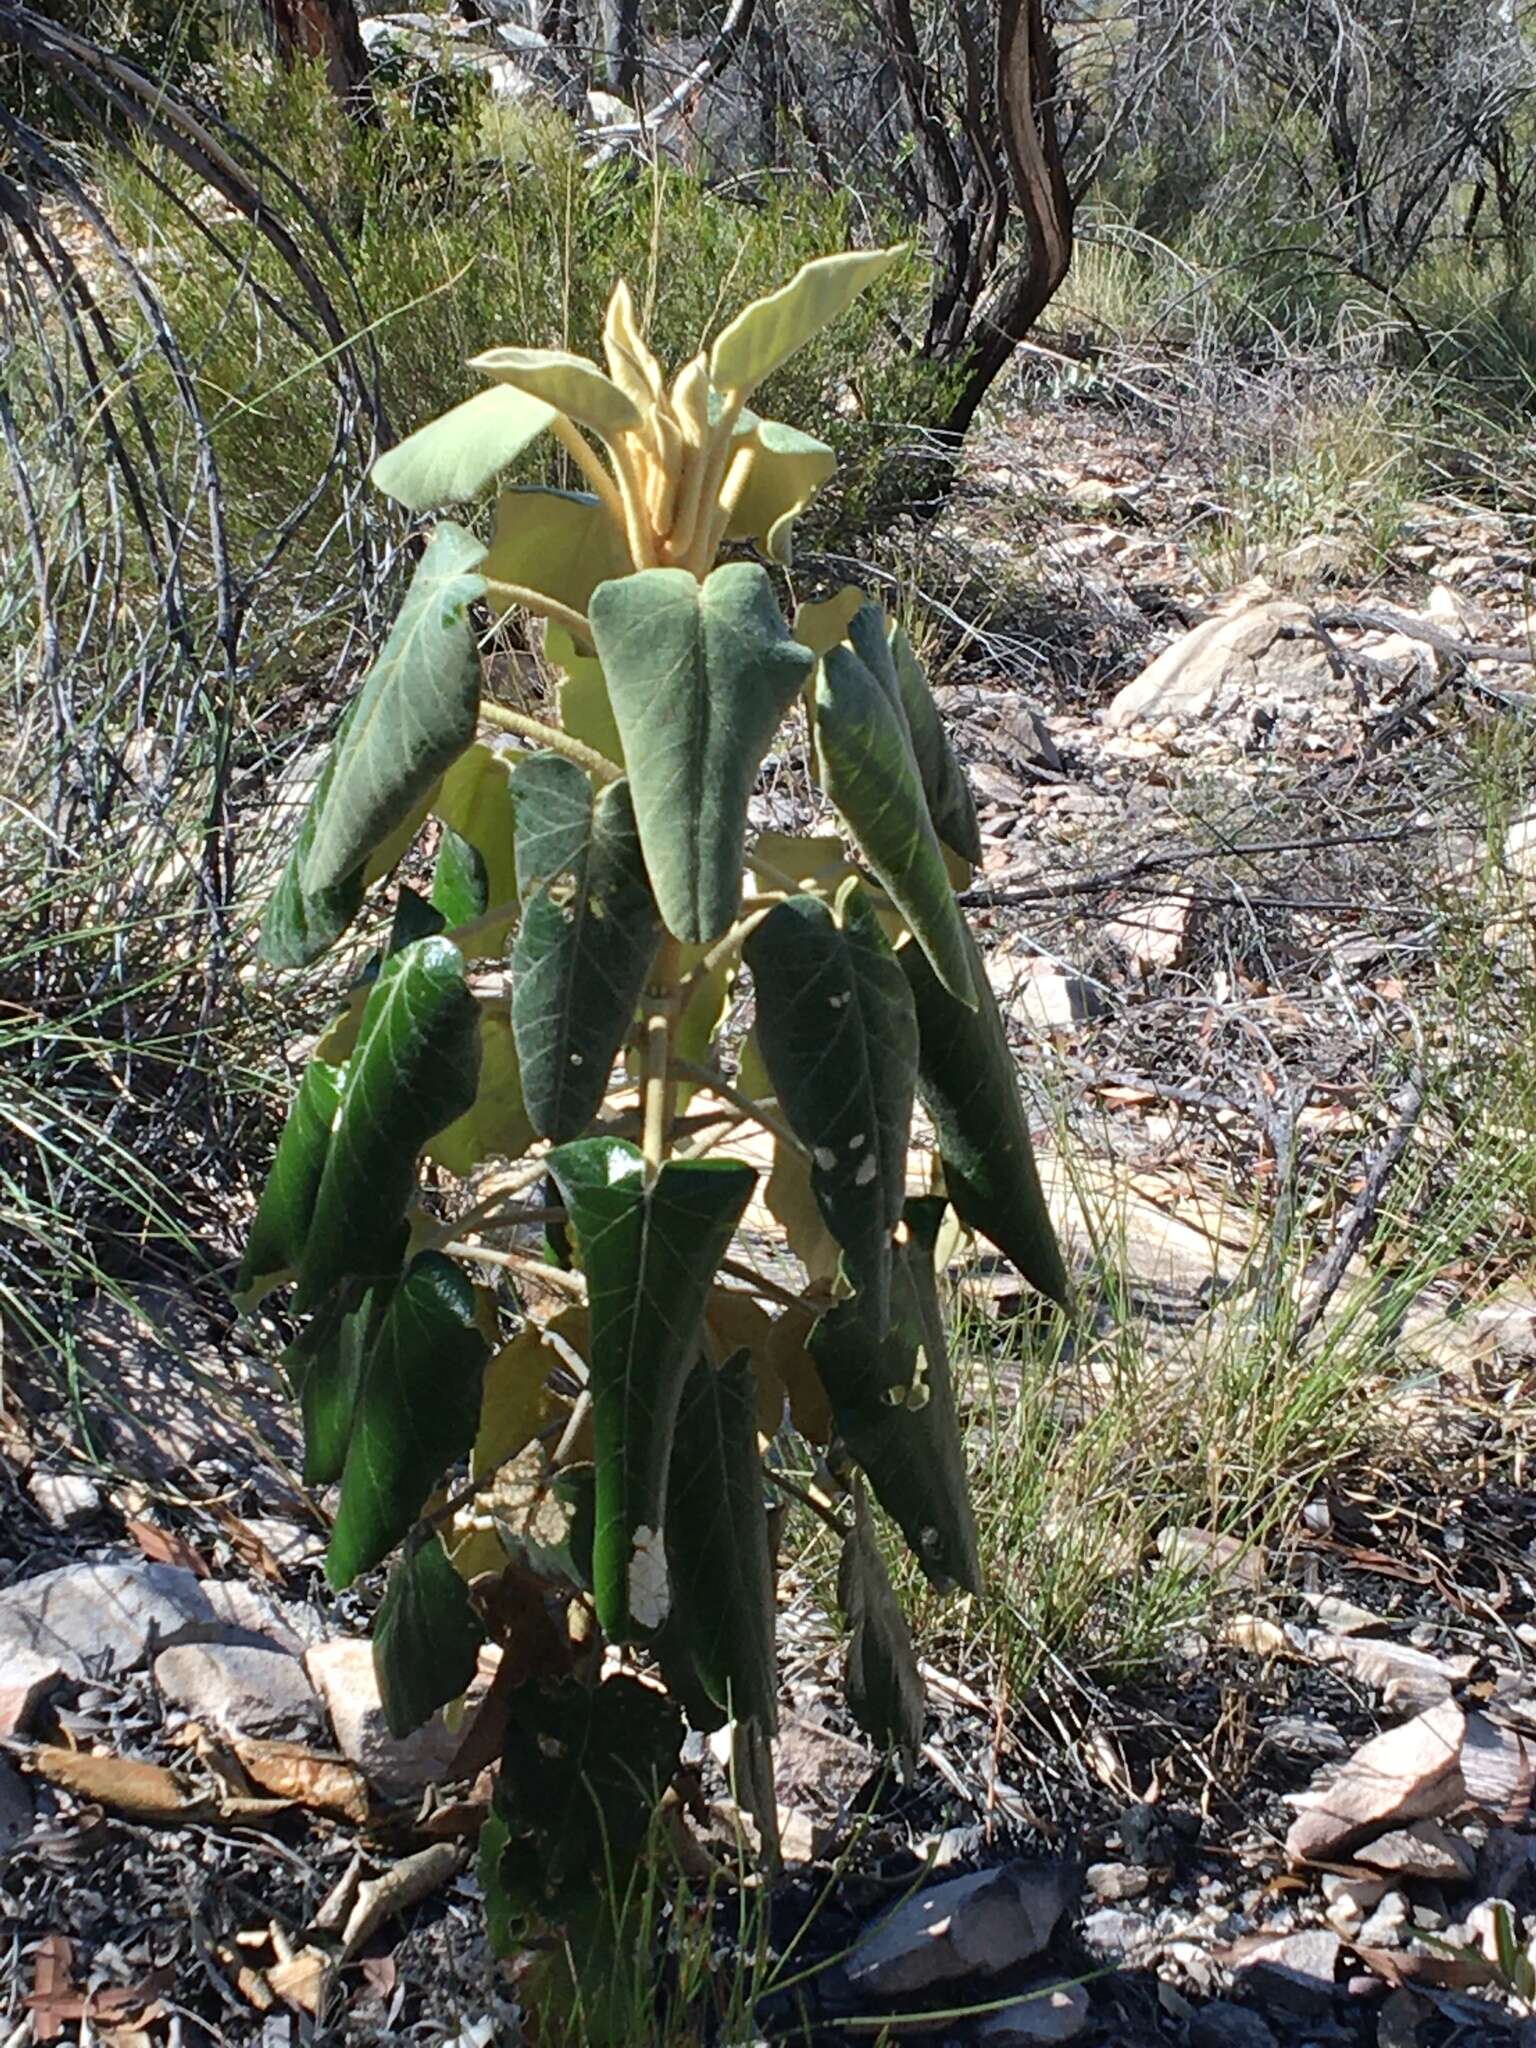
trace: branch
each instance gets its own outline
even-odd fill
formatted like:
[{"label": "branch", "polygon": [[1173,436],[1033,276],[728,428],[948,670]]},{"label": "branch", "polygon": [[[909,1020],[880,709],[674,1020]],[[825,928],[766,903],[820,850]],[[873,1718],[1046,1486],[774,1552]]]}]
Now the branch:
[{"label": "branch", "polygon": [[600,160],[612,154],[618,145],[642,140],[679,111],[726,67],[744,38],[753,16],[756,0],[731,0],[720,29],[692,70],[653,108],[643,111],[635,122],[606,125],[595,132],[600,143],[595,157]]}]

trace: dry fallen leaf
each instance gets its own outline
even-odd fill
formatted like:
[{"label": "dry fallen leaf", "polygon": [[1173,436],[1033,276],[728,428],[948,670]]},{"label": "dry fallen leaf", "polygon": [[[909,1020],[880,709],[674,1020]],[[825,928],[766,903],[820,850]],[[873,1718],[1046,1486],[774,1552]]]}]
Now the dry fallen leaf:
[{"label": "dry fallen leaf", "polygon": [[236,1758],[252,1782],[271,1795],[321,1812],[335,1813],[362,1826],[370,1816],[370,1798],[366,1779],[359,1769],[339,1758],[323,1755],[294,1742],[238,1737],[232,1742]]},{"label": "dry fallen leaf", "polygon": [[286,2002],[317,2017],[325,1997],[331,1967],[329,1959],[317,1949],[305,1948],[270,1966],[265,1974],[271,1990]]},{"label": "dry fallen leaf", "polygon": [[33,1961],[33,1989],[26,2003],[32,2013],[33,2034],[36,2042],[45,2043],[58,2039],[67,2021],[60,2007],[77,2001],[72,1980],[73,1945],[61,1934],[54,1933],[44,1936],[37,1945]]},{"label": "dry fallen leaf", "polygon": [[454,1843],[436,1843],[399,1862],[376,1879],[361,1884],[343,1936],[342,1960],[350,1959],[383,1923],[434,1892],[457,1875],[466,1860],[464,1852]]},{"label": "dry fallen leaf", "polygon": [[171,1772],[162,1766],[111,1754],[39,1745],[24,1759],[26,1767],[57,1787],[135,1819],[151,1823],[183,1820],[208,1806],[205,1800],[187,1798]]},{"label": "dry fallen leaf", "polygon": [[130,1518],[125,1520],[125,1528],[144,1556],[152,1562],[168,1564],[189,1569],[200,1579],[210,1577],[210,1567],[193,1545],[179,1535],[145,1521]]}]

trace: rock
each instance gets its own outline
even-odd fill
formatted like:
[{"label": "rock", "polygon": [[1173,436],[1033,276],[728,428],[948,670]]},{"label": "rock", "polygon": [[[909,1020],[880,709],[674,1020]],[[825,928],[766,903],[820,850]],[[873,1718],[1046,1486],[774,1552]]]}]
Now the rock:
[{"label": "rock", "polygon": [[406,1738],[395,1739],[388,1731],[374,1669],[371,1645],[363,1639],[338,1638],[311,1646],[304,1655],[304,1670],[328,1711],[340,1753],[363,1771],[373,1786],[387,1798],[409,1798],[442,1777],[457,1748],[458,1737],[449,1730],[440,1712]]},{"label": "rock", "polygon": [[1341,1942],[1336,1933],[1319,1929],[1309,1929],[1257,1942],[1233,1962],[1243,1984],[1262,2005],[1303,2016],[1314,2016],[1332,2007]]},{"label": "rock", "polygon": [[1084,1943],[1098,1953],[1118,1957],[1136,1957],[1154,1944],[1154,1930],[1138,1915],[1113,1907],[1106,1907],[1085,1916],[1081,1930]]},{"label": "rock", "polygon": [[1316,1630],[1306,1636],[1306,1649],[1321,1663],[1344,1668],[1364,1684],[1381,1693],[1387,1704],[1426,1707],[1451,1697],[1456,1684],[1471,1674],[1477,1660],[1469,1655],[1441,1658],[1399,1643]]},{"label": "rock", "polygon": [[1317,1596],[1315,1604],[1318,1618],[1324,1629],[1338,1636],[1347,1636],[1385,1626],[1383,1618],[1347,1600],[1331,1595]]},{"label": "rock", "polygon": [[1226,2000],[1215,2000],[1196,2013],[1188,2028],[1189,2048],[1276,2048],[1276,2037],[1266,2021],[1256,2012]]},{"label": "rock", "polygon": [[1085,1874],[1085,1886],[1097,1898],[1111,1902],[1133,1899],[1141,1896],[1149,1889],[1150,1880],[1146,1871],[1123,1863],[1102,1863],[1089,1866]]},{"label": "rock", "polygon": [[878,1999],[908,1995],[962,1977],[986,1977],[1030,1960],[1044,1949],[1069,1902],[1068,1872],[1063,1864],[1014,1861],[994,1869],[967,1874],[916,1893],[860,1938],[842,1966],[850,1984],[860,1996]]},{"label": "rock", "polygon": [[1389,1890],[1361,1926],[1354,1940],[1360,1948],[1391,1948],[1397,1945],[1412,1918],[1409,1902],[1401,1891]]},{"label": "rock", "polygon": [[1536,1788],[1536,1741],[1478,1712],[1468,1715],[1461,1756],[1461,1774],[1468,1799],[1495,1819],[1511,1826],[1529,1817]]},{"label": "rock", "polygon": [[975,2027],[972,2038],[993,2048],[1028,2048],[1028,2044],[1066,2042],[1074,2039],[1088,2026],[1092,2012],[1086,1989],[1075,1984],[1058,1984],[984,2016]]},{"label": "rock", "polygon": [[1293,1715],[1275,1717],[1263,1724],[1264,1743],[1289,1755],[1327,1759],[1344,1756],[1348,1749],[1347,1739],[1336,1728],[1314,1717]]},{"label": "rock", "polygon": [[1357,1935],[1368,1913],[1378,1905],[1390,1887],[1384,1878],[1351,1878],[1339,1873],[1326,1873],[1321,1882],[1325,1902],[1325,1919],[1347,1941]]},{"label": "rock", "polygon": [[0,1756],[0,1867],[31,1832],[34,1816],[34,1809],[31,1791],[27,1782],[11,1763]]},{"label": "rock", "polygon": [[1133,970],[1143,978],[1178,967],[1184,960],[1194,905],[1189,897],[1169,897],[1150,900],[1111,919],[1104,928],[1105,937],[1126,957]]},{"label": "rock", "polygon": [[228,1640],[275,1646],[296,1657],[324,1634],[321,1624],[301,1607],[285,1605],[259,1587],[240,1580],[210,1580],[203,1583],[204,1598],[221,1624]]},{"label": "rock", "polygon": [[840,1816],[879,1765],[878,1757],[866,1743],[829,1728],[803,1714],[795,1713],[783,1718],[774,1758],[776,1794],[780,1805],[800,1807],[820,1816]]},{"label": "rock", "polygon": [[1426,2029],[1433,2023],[1434,2008],[1429,2001],[1404,1987],[1398,1987],[1383,2000],[1377,2016],[1376,2048],[1419,2048]]},{"label": "rock", "polygon": [[4,1623],[0,1620],[0,1741],[28,1732],[33,1718],[50,1691],[67,1677],[64,1668],[56,1658],[7,1639]]},{"label": "rock", "polygon": [[251,1589],[200,1581],[190,1569],[150,1562],[109,1563],[82,1561],[46,1572],[0,1591],[0,1673],[19,1652],[50,1661],[65,1676],[76,1678],[136,1668],[146,1662],[152,1649],[192,1641],[268,1640],[267,1630],[257,1618],[261,1610]]},{"label": "rock", "polygon": [[1454,1811],[1464,1796],[1460,1758],[1466,1720],[1457,1704],[1447,1700],[1370,1740],[1348,1760],[1326,1786],[1295,1798],[1299,1813],[1287,1834],[1286,1851],[1292,1862],[1331,1858],[1397,1823]]},{"label": "rock", "polygon": [[326,1548],[326,1539],[319,1531],[281,1518],[248,1516],[243,1518],[243,1526],[262,1543],[275,1563],[290,1568],[314,1561],[322,1557]]},{"label": "rock", "polygon": [[154,1677],[163,1694],[192,1717],[224,1732],[267,1737],[300,1739],[320,1736],[323,1724],[321,1705],[297,1657],[282,1650],[241,1644],[182,1644],[161,1652],[154,1664]]},{"label": "rock", "polygon": [[1113,698],[1103,717],[1113,731],[1168,722],[1176,729],[1255,710],[1281,699],[1316,696],[1333,684],[1327,660],[1311,635],[1311,613],[1299,603],[1250,592],[1241,593],[1234,605],[1180,637]]},{"label": "rock", "polygon": [[1275,554],[1266,556],[1263,563],[1264,573],[1281,588],[1303,590],[1319,584],[1331,584],[1350,580],[1359,565],[1362,551],[1359,541],[1347,535],[1318,533],[1305,536]]},{"label": "rock", "polygon": [[1469,1882],[1476,1873],[1477,1857],[1465,1838],[1432,1819],[1423,1819],[1354,1850],[1354,1859],[1368,1868],[1395,1877],[1459,1883]]},{"label": "rock", "polygon": [[1084,978],[1032,953],[1022,952],[1005,940],[986,959],[987,975],[1005,1013],[1017,1016],[1035,1033],[1068,1032],[1102,1013],[1107,1005],[1098,990]]},{"label": "rock", "polygon": [[28,1491],[43,1517],[55,1528],[65,1530],[89,1519],[101,1510],[101,1495],[97,1485],[83,1474],[34,1471],[28,1480]]}]

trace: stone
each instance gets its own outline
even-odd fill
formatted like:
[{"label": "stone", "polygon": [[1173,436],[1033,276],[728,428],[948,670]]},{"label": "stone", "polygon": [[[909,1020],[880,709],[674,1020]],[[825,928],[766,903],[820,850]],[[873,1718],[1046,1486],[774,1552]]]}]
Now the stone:
[{"label": "stone", "polygon": [[181,1644],[161,1652],[154,1663],[154,1677],[163,1695],[190,1716],[223,1732],[284,1739],[314,1738],[322,1734],[323,1718],[320,1702],[297,1657],[283,1650],[243,1644]]},{"label": "stone", "polygon": [[443,1776],[459,1744],[440,1711],[407,1737],[397,1739],[389,1734],[375,1673],[371,1645],[362,1639],[338,1638],[312,1645],[304,1654],[304,1669],[328,1712],[340,1753],[362,1770],[373,1786],[387,1798],[410,1798]]},{"label": "stone", "polygon": [[35,1817],[31,1790],[25,1778],[4,1758],[0,1756],[0,1867],[30,1834]]},{"label": "stone", "polygon": [[1114,1907],[1106,1907],[1085,1916],[1081,1930],[1084,1943],[1096,1952],[1117,1957],[1136,1957],[1153,1944],[1155,1938],[1152,1928],[1139,1915]]},{"label": "stone", "polygon": [[1370,1639],[1323,1630],[1310,1631],[1306,1639],[1307,1651],[1321,1663],[1345,1669],[1362,1683],[1381,1693],[1387,1704],[1424,1708],[1451,1697],[1456,1684],[1470,1675],[1477,1661],[1471,1654],[1442,1658],[1400,1643]]},{"label": "stone", "polygon": [[1104,928],[1105,935],[1126,958],[1134,971],[1143,978],[1178,967],[1184,960],[1194,905],[1189,897],[1169,897],[1149,900],[1112,918]]},{"label": "stone", "polygon": [[1336,1932],[1313,1928],[1257,1942],[1233,1962],[1242,1983],[1266,2009],[1278,2009],[1304,2017],[1317,2015],[1332,2006],[1341,1942]]},{"label": "stone", "polygon": [[1226,2000],[1215,2000],[1197,2012],[1188,2027],[1189,2048],[1276,2048],[1276,2036],[1262,2016],[1250,2009]]},{"label": "stone", "polygon": [[303,1608],[284,1604],[258,1586],[239,1580],[205,1580],[202,1592],[228,1638],[272,1645],[296,1657],[324,1634],[322,1625]]},{"label": "stone", "polygon": [[782,1720],[774,1757],[776,1795],[781,1805],[800,1807],[821,1817],[839,1817],[879,1765],[877,1754],[866,1743],[830,1728],[802,1713],[791,1713]]},{"label": "stone", "polygon": [[1474,1850],[1464,1838],[1433,1819],[1423,1819],[1355,1849],[1353,1859],[1371,1869],[1395,1877],[1459,1883],[1469,1882],[1475,1874],[1477,1862]]},{"label": "stone", "polygon": [[1350,580],[1359,567],[1362,553],[1360,542],[1347,534],[1317,533],[1304,536],[1264,560],[1264,573],[1273,579],[1279,587],[1298,590]]},{"label": "stone", "polygon": [[67,1674],[57,1658],[7,1640],[4,1628],[0,1622],[0,1741],[29,1732],[35,1714],[53,1688],[64,1680]]},{"label": "stone", "polygon": [[1111,1903],[1141,1897],[1149,1889],[1150,1879],[1145,1870],[1122,1863],[1101,1863],[1089,1866],[1085,1873],[1085,1886],[1097,1898]]},{"label": "stone", "polygon": [[1157,1549],[1171,1568],[1199,1573],[1222,1581],[1239,1582],[1252,1589],[1262,1588],[1266,1577],[1264,1559],[1251,1543],[1200,1529],[1166,1527],[1158,1532]]},{"label": "stone", "polygon": [[0,1590],[0,1673],[20,1651],[52,1662],[64,1676],[78,1678],[136,1668],[146,1662],[152,1649],[186,1641],[219,1641],[242,1635],[259,1639],[264,1631],[246,1626],[256,1609],[221,1595],[186,1568],[151,1562],[80,1562],[56,1568]]},{"label": "stone", "polygon": [[1324,1786],[1293,1799],[1300,1811],[1287,1834],[1286,1851],[1292,1863],[1329,1859],[1401,1822],[1453,1812],[1464,1798],[1460,1758],[1466,1719],[1455,1702],[1446,1700],[1365,1743]]},{"label": "stone", "polygon": [[905,1900],[859,1939],[843,1964],[848,1982],[861,1997],[881,1999],[912,1994],[961,1977],[984,1978],[1030,1960],[1046,1947],[1070,1900],[1066,1867],[1059,1863],[1014,1861],[990,1870],[970,1873],[927,1888]]},{"label": "stone", "polygon": [[1070,1032],[1101,1014],[1107,1005],[1098,990],[1084,978],[1036,954],[1019,950],[1005,940],[986,959],[987,976],[1005,1014],[1016,1016],[1035,1033]]},{"label": "stone", "polygon": [[1399,1890],[1389,1890],[1358,1930],[1353,1942],[1361,1949],[1397,1947],[1412,1919],[1411,1907],[1405,1895]]},{"label": "stone", "polygon": [[1029,2048],[1029,2044],[1066,2042],[1076,2039],[1090,2023],[1091,2007],[1088,1994],[1081,1984],[1057,1984],[980,2018],[971,2038],[992,2048]]},{"label": "stone", "polygon": [[1498,1821],[1511,1825],[1528,1818],[1536,1790],[1536,1741],[1478,1712],[1468,1716],[1461,1757],[1461,1774],[1468,1799]]},{"label": "stone", "polygon": [[65,1530],[87,1521],[101,1510],[101,1495],[97,1485],[83,1474],[34,1471],[28,1481],[28,1490],[39,1511],[52,1527]]},{"label": "stone", "polygon": [[1333,683],[1326,657],[1312,638],[1311,615],[1304,605],[1254,590],[1239,593],[1229,606],[1184,634],[1113,698],[1103,717],[1113,731],[1166,722],[1179,730],[1241,712],[1247,716],[1267,703],[1318,694]]},{"label": "stone", "polygon": [[243,1526],[262,1544],[276,1564],[289,1568],[316,1561],[324,1555],[327,1540],[318,1530],[276,1517],[243,1517]]}]

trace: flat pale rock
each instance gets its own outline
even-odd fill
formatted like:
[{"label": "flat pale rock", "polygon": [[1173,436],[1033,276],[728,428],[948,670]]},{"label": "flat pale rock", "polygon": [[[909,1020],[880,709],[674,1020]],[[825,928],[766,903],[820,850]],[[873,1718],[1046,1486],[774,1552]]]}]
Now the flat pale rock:
[{"label": "flat pale rock", "polygon": [[1463,1837],[1433,1819],[1422,1819],[1355,1849],[1353,1860],[1387,1876],[1413,1878],[1444,1883],[1470,1881],[1476,1870],[1476,1853]]},{"label": "flat pale rock", "polygon": [[1454,1701],[1442,1702],[1365,1743],[1322,1788],[1297,1797],[1298,1815],[1287,1834],[1286,1851],[1292,1863],[1336,1858],[1340,1853],[1407,1821],[1454,1812],[1465,1796],[1460,1756],[1467,1720]]},{"label": "flat pale rock", "polygon": [[161,1652],[154,1664],[154,1677],[162,1693],[185,1713],[223,1732],[288,1739],[319,1736],[323,1725],[323,1710],[298,1658],[284,1650],[243,1644],[181,1644]]},{"label": "flat pale rock", "polygon": [[1241,1980],[1265,2010],[1283,2010],[1304,2017],[1326,2011],[1333,2001],[1341,1942],[1336,1932],[1320,1929],[1308,1929],[1256,1942],[1233,1962]]},{"label": "flat pale rock", "polygon": [[211,1605],[197,1576],[185,1568],[150,1562],[107,1563],[84,1561],[60,1567],[0,1590],[0,1670],[21,1650],[52,1660],[68,1677],[81,1678],[102,1669],[127,1670],[145,1663],[153,1644],[216,1639],[227,1627]]},{"label": "flat pale rock", "polygon": [[1091,2008],[1088,1994],[1080,1984],[1057,1984],[980,2018],[974,2029],[973,2038],[991,2048],[1027,2048],[1031,2045],[1074,2041],[1090,2024]]},{"label": "flat pale rock", "polygon": [[386,1798],[409,1798],[443,1776],[457,1748],[459,1738],[448,1729],[441,1711],[402,1740],[389,1733],[379,1692],[370,1642],[361,1639],[339,1638],[313,1645],[304,1654],[305,1671],[328,1711],[340,1753],[362,1770],[374,1787]]},{"label": "flat pale rock", "polygon": [[0,1627],[0,1741],[28,1732],[35,1714],[53,1687],[62,1682],[67,1674],[57,1658],[8,1641]]},{"label": "flat pale rock", "polygon": [[1461,1758],[1461,1774],[1468,1799],[1492,1817],[1510,1826],[1529,1818],[1536,1793],[1536,1739],[1475,1712],[1468,1716]]},{"label": "flat pale rock", "polygon": [[990,1870],[971,1873],[923,1890],[906,1900],[861,1938],[843,1964],[848,1981],[861,1996],[880,1998],[905,1995],[962,1977],[985,1977],[1030,1960],[1044,1949],[1069,1902],[1066,1871],[1062,1864],[1015,1861]]},{"label": "flat pale rock", "polygon": [[1185,728],[1237,712],[1250,713],[1260,702],[1317,695],[1332,683],[1327,661],[1313,636],[1309,609],[1295,601],[1243,594],[1225,610],[1185,633],[1114,697],[1104,713],[1106,724],[1119,733],[1144,724]]},{"label": "flat pale rock", "polygon": [[204,1581],[204,1596],[228,1639],[272,1645],[296,1657],[324,1635],[322,1625],[301,1607],[284,1605],[261,1587],[237,1579]]},{"label": "flat pale rock", "polygon": [[34,1471],[28,1481],[28,1490],[39,1511],[52,1527],[64,1530],[88,1520],[101,1510],[101,1495],[97,1485],[83,1474]]}]

